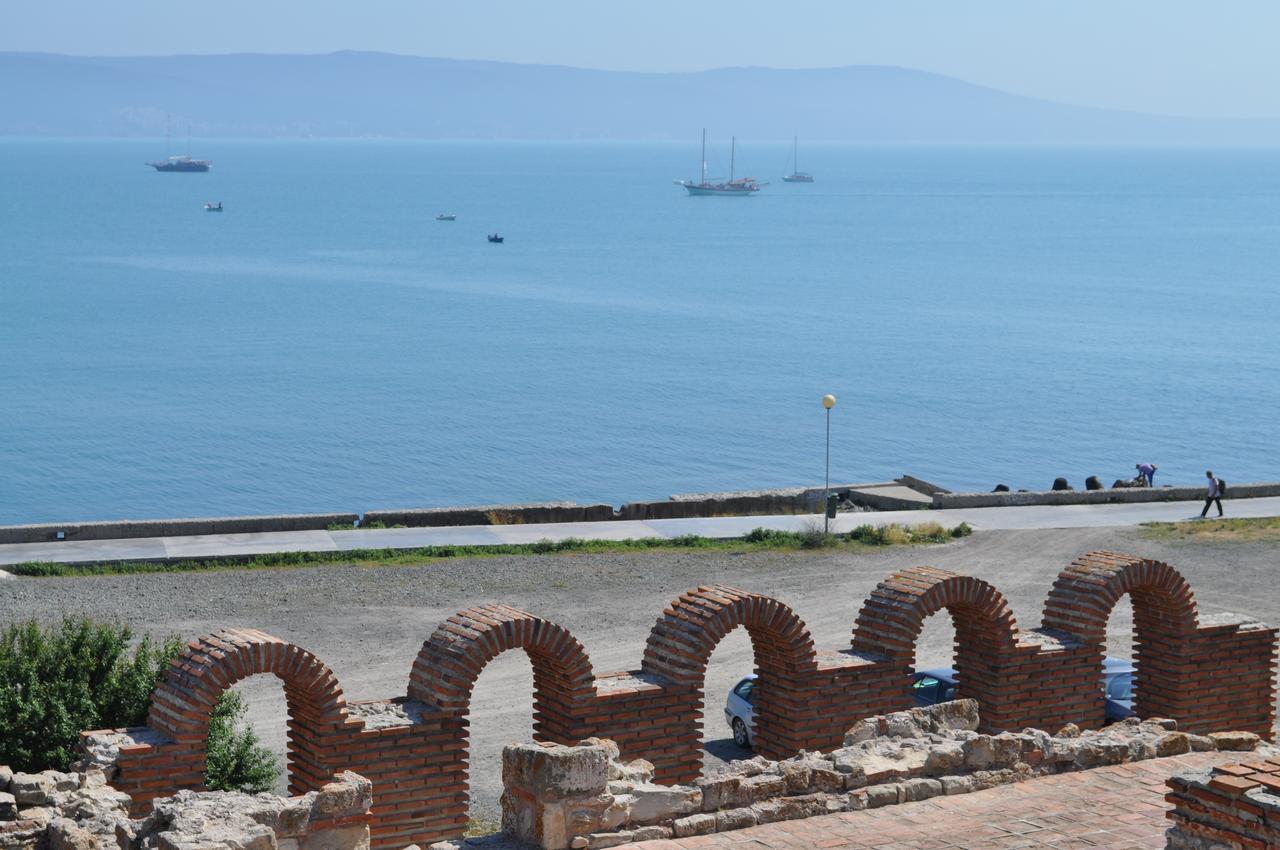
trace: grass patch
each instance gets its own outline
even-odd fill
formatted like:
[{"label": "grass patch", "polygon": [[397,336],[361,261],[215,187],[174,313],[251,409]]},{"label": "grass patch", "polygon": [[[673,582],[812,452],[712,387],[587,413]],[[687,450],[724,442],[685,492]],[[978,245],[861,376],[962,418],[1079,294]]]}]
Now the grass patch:
[{"label": "grass patch", "polygon": [[477,816],[473,815],[469,819],[464,832],[464,837],[481,837],[490,835],[501,831],[501,822],[486,816]]},{"label": "grass patch", "polygon": [[1146,523],[1141,526],[1140,534],[1145,539],[1166,542],[1280,542],[1280,517],[1255,518],[1204,519],[1187,522],[1156,522]]},{"label": "grass patch", "polygon": [[360,549],[332,552],[293,552],[237,557],[167,561],[145,561],[91,564],[67,564],[52,562],[27,562],[4,568],[17,576],[39,577],[106,575],[246,569],[282,569],[337,564],[354,564],[358,566],[410,566],[460,558],[657,551],[695,549],[713,551],[793,550],[838,547],[850,549],[872,546],[943,543],[973,532],[965,523],[949,530],[932,521],[913,526],[892,525],[879,528],[867,524],[846,535],[827,534],[820,523],[811,522],[799,531],[781,531],[758,528],[739,538],[718,539],[688,534],[673,538],[645,538],[622,540],[590,540],[573,537],[558,541],[543,540],[525,544],[427,546],[413,549]]}]

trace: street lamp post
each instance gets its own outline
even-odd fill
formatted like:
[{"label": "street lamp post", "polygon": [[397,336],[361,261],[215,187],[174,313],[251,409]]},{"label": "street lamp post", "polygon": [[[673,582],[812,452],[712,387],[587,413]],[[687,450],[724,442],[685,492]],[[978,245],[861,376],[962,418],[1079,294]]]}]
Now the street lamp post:
[{"label": "street lamp post", "polygon": [[827,505],[829,498],[830,441],[830,417],[831,409],[836,405],[836,397],[831,394],[825,394],[822,399],[822,404],[826,411],[826,461],[825,468],[823,509],[824,519],[824,533],[829,533],[829,524],[830,518]]}]

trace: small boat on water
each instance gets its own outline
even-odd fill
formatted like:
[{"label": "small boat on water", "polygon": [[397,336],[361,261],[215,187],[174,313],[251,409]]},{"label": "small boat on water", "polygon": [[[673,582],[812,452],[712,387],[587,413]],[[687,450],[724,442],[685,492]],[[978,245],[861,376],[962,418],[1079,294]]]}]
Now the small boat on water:
[{"label": "small boat on water", "polygon": [[436,221],[447,221],[451,222],[456,220],[457,216],[454,214],[439,213],[436,217]]},{"label": "small boat on water", "polygon": [[223,207],[222,202],[217,202],[216,204],[212,203],[205,203],[204,206],[205,211],[210,212],[223,212]]},{"label": "small boat on water", "polygon": [[793,144],[792,173],[782,178],[784,182],[795,183],[813,183],[814,179],[813,175],[798,170],[798,137],[794,137]]},{"label": "small boat on water", "polygon": [[737,179],[733,178],[736,152],[736,138],[731,138],[731,158],[730,175],[728,180],[714,183],[707,179],[706,144],[706,132],[704,128],[702,142],[701,178],[697,183],[692,180],[675,180],[675,184],[685,188],[689,195],[694,196],[718,195],[725,196],[747,196],[757,192],[768,183],[761,183],[750,177]]},{"label": "small boat on water", "polygon": [[496,233],[487,235],[488,242],[493,243],[497,243],[499,244],[504,242],[504,237]]}]

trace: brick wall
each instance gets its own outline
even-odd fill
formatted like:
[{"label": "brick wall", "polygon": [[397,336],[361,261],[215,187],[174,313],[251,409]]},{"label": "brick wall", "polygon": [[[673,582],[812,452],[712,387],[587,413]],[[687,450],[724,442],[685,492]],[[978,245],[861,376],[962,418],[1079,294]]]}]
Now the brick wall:
[{"label": "brick wall", "polygon": [[1168,780],[1166,800],[1171,806],[1168,816],[1173,824],[1167,834],[1167,847],[1171,850],[1273,850],[1280,845],[1280,760],[1259,760],[1178,774]]},{"label": "brick wall", "polygon": [[705,667],[719,640],[737,627],[747,628],[758,672],[756,748],[769,758],[783,758],[801,749],[831,751],[854,721],[911,706],[908,678],[924,619],[945,609],[956,623],[956,662],[961,694],[979,701],[985,730],[1101,726],[1103,717],[1100,683],[1106,624],[1115,603],[1127,593],[1134,603],[1140,716],[1170,716],[1191,732],[1241,728],[1270,739],[1275,721],[1275,629],[1232,615],[1201,619],[1187,582],[1168,564],[1109,553],[1092,553],[1070,564],[1050,589],[1040,628],[1021,630],[1001,593],[979,579],[927,567],[906,569],[883,580],[861,607],[848,648],[819,651],[801,617],[780,601],[730,586],[703,586],[684,593],[661,613],[648,639],[638,671],[595,674],[584,646],[562,626],[506,605],[482,605],[451,616],[428,637],[411,668],[404,697],[348,704],[333,673],[309,652],[277,638],[252,630],[227,630],[191,643],[156,692],[148,730],[118,752],[115,785],[133,795],[141,812],[154,797],[182,788],[201,788],[209,712],[224,689],[251,674],[272,673],[282,680],[288,704],[290,791],[296,794],[315,789],[339,770],[353,770],[374,782],[373,844],[381,849],[460,835],[468,817],[468,712],[474,682],[489,661],[506,650],[524,650],[534,669],[534,738],[571,744],[590,735],[614,739],[626,759],[647,758],[661,783],[689,782],[700,772]]}]

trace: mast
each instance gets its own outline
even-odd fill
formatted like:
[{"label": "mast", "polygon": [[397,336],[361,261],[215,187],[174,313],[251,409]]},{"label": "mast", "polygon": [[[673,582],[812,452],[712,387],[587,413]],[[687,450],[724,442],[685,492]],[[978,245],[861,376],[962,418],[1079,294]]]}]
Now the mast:
[{"label": "mast", "polygon": [[731,165],[729,178],[729,182],[732,183],[734,175],[734,169],[736,146],[736,137],[731,137]]},{"label": "mast", "polygon": [[166,113],[166,157],[171,156],[171,117],[169,113]]},{"label": "mast", "polygon": [[799,173],[798,166],[798,136],[793,137],[793,169],[794,173]]},{"label": "mast", "polygon": [[707,182],[707,164],[705,152],[706,131],[703,127],[702,136],[701,165],[701,184],[705,185]]},{"label": "mast", "polygon": [[187,154],[188,160],[191,156],[191,152],[190,129],[190,123],[188,123],[187,134]]}]

